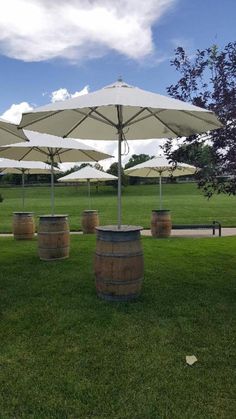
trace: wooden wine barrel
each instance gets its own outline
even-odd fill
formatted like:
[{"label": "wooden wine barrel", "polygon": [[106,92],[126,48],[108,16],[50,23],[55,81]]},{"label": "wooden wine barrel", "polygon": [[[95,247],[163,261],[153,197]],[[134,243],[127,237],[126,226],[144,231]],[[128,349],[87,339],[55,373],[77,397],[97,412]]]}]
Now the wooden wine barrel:
[{"label": "wooden wine barrel", "polygon": [[13,234],[15,239],[18,240],[31,240],[34,238],[35,234],[35,230],[34,213],[32,212],[14,212],[13,215]]},{"label": "wooden wine barrel", "polygon": [[122,225],[120,230],[115,226],[105,226],[97,228],[97,237],[95,257],[95,274],[97,295],[105,300],[118,301],[127,301],[132,300],[138,297],[140,293],[143,280],[144,266],[143,253],[140,238],[140,230],[143,228],[139,226],[126,226]]},{"label": "wooden wine barrel", "polygon": [[95,234],[96,232],[96,227],[100,226],[99,225],[99,220],[98,211],[96,210],[84,210],[82,216],[82,230],[84,234]]},{"label": "wooden wine barrel", "polygon": [[70,235],[68,219],[68,215],[47,215],[45,216],[40,216],[39,222],[38,235],[38,246],[39,256],[41,260],[47,261],[64,259],[69,257]]},{"label": "wooden wine barrel", "polygon": [[152,212],[151,227],[151,232],[153,237],[162,238],[166,238],[170,236],[171,232],[172,225],[171,218],[170,210],[153,210]]}]

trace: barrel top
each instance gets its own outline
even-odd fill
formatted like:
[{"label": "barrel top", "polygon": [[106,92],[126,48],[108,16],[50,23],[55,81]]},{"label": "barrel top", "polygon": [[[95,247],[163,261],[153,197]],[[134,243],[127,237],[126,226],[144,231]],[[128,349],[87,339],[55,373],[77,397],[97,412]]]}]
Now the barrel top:
[{"label": "barrel top", "polygon": [[142,226],[126,225],[121,225],[120,230],[117,225],[108,225],[106,226],[102,226],[96,227],[96,230],[104,232],[110,232],[119,233],[137,231],[142,230],[143,228]]},{"label": "barrel top", "polygon": [[61,218],[65,218],[69,216],[66,214],[62,215],[64,214],[58,214],[56,215],[41,215],[39,216],[40,220],[42,218],[52,219]]},{"label": "barrel top", "polygon": [[168,209],[153,209],[152,212],[161,213],[170,212],[170,210]]},{"label": "barrel top", "polygon": [[83,213],[96,213],[99,211],[95,210],[84,210]]},{"label": "barrel top", "polygon": [[33,212],[25,212],[21,211],[23,212],[13,212],[14,215],[32,215],[35,213]]}]

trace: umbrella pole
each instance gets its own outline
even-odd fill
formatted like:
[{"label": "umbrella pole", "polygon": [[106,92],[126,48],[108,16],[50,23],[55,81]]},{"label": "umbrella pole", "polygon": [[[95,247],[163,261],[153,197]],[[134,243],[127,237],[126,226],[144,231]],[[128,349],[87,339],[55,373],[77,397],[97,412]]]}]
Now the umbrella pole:
[{"label": "umbrella pole", "polygon": [[89,204],[89,209],[91,209],[91,198],[90,183],[90,179],[87,179],[88,188],[88,192]]},{"label": "umbrella pole", "polygon": [[122,135],[122,131],[119,131],[118,146],[118,229],[122,228],[121,227],[121,151]]},{"label": "umbrella pole", "polygon": [[162,177],[160,172],[159,181],[159,197],[160,207],[160,211],[162,208]]},{"label": "umbrella pole", "polygon": [[26,171],[22,170],[22,207],[24,211],[25,203],[25,172]]},{"label": "umbrella pole", "polygon": [[53,217],[54,213],[54,171],[53,160],[53,156],[51,156],[51,214]]}]

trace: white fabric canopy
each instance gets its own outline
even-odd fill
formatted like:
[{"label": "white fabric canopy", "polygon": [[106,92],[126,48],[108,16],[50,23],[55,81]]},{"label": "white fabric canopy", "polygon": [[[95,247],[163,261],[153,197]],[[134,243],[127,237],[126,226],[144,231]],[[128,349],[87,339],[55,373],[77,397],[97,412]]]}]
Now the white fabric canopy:
[{"label": "white fabric canopy", "polygon": [[0,146],[2,145],[14,143],[19,142],[19,140],[23,141],[27,141],[28,140],[24,133],[24,131],[17,126],[17,125],[0,118]]},{"label": "white fabric canopy", "polygon": [[213,112],[195,106],[191,104],[137,88],[120,81],[94,92],[64,101],[54,103],[36,108],[27,113],[23,114],[20,126],[32,130],[67,137],[86,139],[111,140],[116,139],[119,123],[118,106],[122,106],[122,128],[127,140],[158,138],[172,138],[206,132],[208,130],[216,129],[222,126]]},{"label": "white fabric canopy", "polygon": [[87,145],[74,139],[64,139],[55,136],[28,131],[24,131],[30,141],[21,143],[10,144],[0,147],[0,157],[4,157],[12,159],[24,160],[49,161],[51,164],[51,158],[55,162],[59,163],[64,162],[72,162],[83,161],[81,162],[97,161],[112,157],[105,153],[98,151]]},{"label": "white fabric canopy", "polygon": [[115,180],[119,179],[115,176],[102,171],[90,166],[86,166],[77,171],[71,173],[58,179],[58,181],[63,182],[85,182],[89,180],[91,182],[106,181],[111,180]]},{"label": "white fabric canopy", "polygon": [[175,177],[179,176],[190,175],[196,173],[196,167],[183,163],[179,163],[173,164],[169,162],[167,158],[163,156],[159,156],[149,160],[127,169],[124,171],[126,175],[140,177],[150,177],[150,178],[163,176],[162,177],[176,176]]},{"label": "white fabric canopy", "polygon": [[[30,161],[22,161],[6,159],[2,159],[1,161],[0,159],[0,170],[3,174],[7,174],[9,173],[14,174],[18,174],[24,172],[28,174],[38,174],[42,173],[49,174],[51,173],[51,169],[50,165],[47,164],[42,162]],[[55,168],[53,169],[56,171],[60,171],[59,169]]]}]

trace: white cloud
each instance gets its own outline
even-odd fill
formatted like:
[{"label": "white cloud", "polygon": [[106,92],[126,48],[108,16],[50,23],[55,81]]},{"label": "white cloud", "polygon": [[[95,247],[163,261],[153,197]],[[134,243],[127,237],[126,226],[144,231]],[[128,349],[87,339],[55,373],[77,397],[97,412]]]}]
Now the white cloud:
[{"label": "white cloud", "polygon": [[88,93],[89,91],[89,87],[87,84],[81,91],[77,91],[74,93],[69,93],[69,91],[65,88],[60,88],[57,90],[52,92],[50,96],[51,98],[51,102],[63,101],[68,99],[83,95]]},{"label": "white cloud", "polygon": [[[28,102],[22,102],[18,104],[12,104],[9,109],[6,110],[1,116],[2,118],[6,120],[17,124],[21,121],[22,113],[27,112],[28,112],[33,109],[33,105],[32,107]],[[64,100],[85,94],[89,93],[89,87],[87,84],[82,90],[71,93],[65,88],[59,88],[58,90],[54,91],[49,95],[51,99],[51,102],[63,101]],[[43,93],[43,96],[47,95],[47,93]]]},{"label": "white cloud", "polygon": [[18,104],[12,104],[11,107],[2,114],[1,117],[6,120],[17,124],[20,122],[21,118],[23,112],[27,112],[33,109],[33,108],[29,103],[25,102],[22,102]]},{"label": "white cloud", "polygon": [[134,59],[140,59],[155,51],[152,36],[152,26],[157,23],[162,17],[178,0],[94,0],[30,0],[1,0],[0,27],[0,52],[6,56],[27,61],[41,61],[56,58],[65,58],[74,62],[79,62],[83,59],[104,55],[109,50],[113,50]]}]

